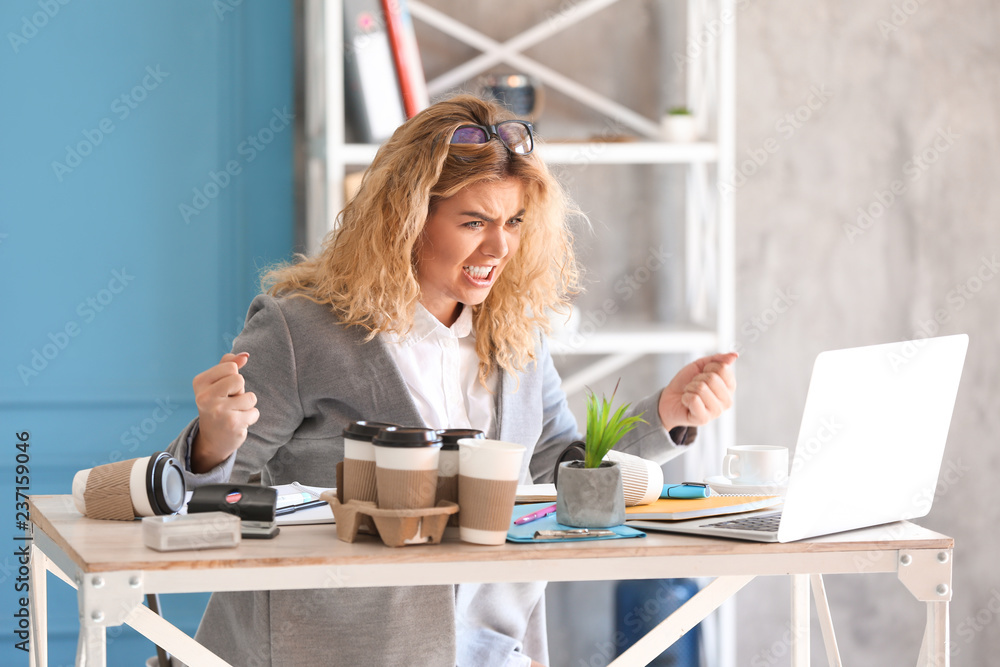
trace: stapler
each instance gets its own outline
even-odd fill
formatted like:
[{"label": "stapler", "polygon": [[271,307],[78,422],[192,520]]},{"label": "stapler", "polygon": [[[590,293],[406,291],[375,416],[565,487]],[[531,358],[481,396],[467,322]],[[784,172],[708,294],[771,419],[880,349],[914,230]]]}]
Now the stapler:
[{"label": "stapler", "polygon": [[211,484],[195,488],[188,504],[188,513],[220,511],[240,516],[242,538],[270,539],[278,534],[279,528],[276,524],[277,491],[273,488],[247,484]]}]

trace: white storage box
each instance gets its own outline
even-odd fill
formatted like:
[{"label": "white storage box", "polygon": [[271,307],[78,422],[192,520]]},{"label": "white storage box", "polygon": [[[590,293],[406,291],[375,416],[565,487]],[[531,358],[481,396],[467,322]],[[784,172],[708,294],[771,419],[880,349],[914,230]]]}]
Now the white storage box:
[{"label": "white storage box", "polygon": [[233,547],[241,542],[241,521],[238,516],[223,512],[206,512],[193,514],[144,517],[142,521],[143,542],[147,547],[160,551],[188,550]]}]

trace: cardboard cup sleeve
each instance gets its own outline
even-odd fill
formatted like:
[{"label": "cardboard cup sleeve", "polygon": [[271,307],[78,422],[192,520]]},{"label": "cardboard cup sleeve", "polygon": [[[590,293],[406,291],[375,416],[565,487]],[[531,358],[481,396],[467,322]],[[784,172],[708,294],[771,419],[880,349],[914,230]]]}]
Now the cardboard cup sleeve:
[{"label": "cardboard cup sleeve", "polygon": [[345,501],[354,500],[377,502],[376,469],[376,463],[372,460],[363,460],[344,458],[344,495]]},{"label": "cardboard cup sleeve", "polygon": [[517,487],[517,480],[497,480],[477,478],[461,475],[459,481],[459,522],[461,527],[485,531],[507,531],[511,519]]},{"label": "cardboard cup sleeve", "polygon": [[437,487],[437,468],[426,470],[405,470],[377,467],[376,472],[378,495],[378,508],[383,509],[417,509],[434,507]]},{"label": "cardboard cup sleeve", "polygon": [[91,518],[130,521],[134,519],[136,515],[131,499],[130,478],[134,460],[126,460],[96,467],[90,470],[83,496],[87,511],[86,515]]}]

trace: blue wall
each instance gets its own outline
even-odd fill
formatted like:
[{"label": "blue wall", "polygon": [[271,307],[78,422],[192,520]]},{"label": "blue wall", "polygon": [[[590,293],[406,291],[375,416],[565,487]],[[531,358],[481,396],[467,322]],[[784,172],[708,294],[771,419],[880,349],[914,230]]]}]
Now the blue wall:
[{"label": "blue wall", "polygon": [[[14,485],[16,432],[30,432],[30,493],[67,494],[75,470],[161,450],[196,413],[190,379],[219,359],[240,329],[247,306],[257,290],[258,268],[290,256],[293,242],[292,155],[292,10],[290,2],[172,1],[7,0],[0,9],[0,81],[3,90],[0,161],[0,313],[0,427],[0,665],[27,665],[27,654],[15,650],[12,615],[16,608]],[[66,585],[50,576],[50,665],[72,665],[77,627],[75,596]],[[137,665],[154,651],[152,644],[131,630],[109,630],[109,665]],[[163,599],[168,617],[190,633],[195,629],[205,596],[175,596]]]}]

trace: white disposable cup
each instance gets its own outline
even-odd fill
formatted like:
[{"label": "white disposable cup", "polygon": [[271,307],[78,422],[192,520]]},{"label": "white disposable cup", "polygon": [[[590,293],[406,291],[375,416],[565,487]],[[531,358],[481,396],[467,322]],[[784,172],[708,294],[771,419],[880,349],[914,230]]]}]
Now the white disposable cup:
[{"label": "white disposable cup", "polygon": [[439,466],[440,446],[408,447],[374,446],[376,466],[382,468],[400,470],[437,470]]},{"label": "white disposable cup", "polygon": [[[386,428],[372,440],[375,450],[377,495],[379,507],[383,509],[416,509],[433,507],[435,503],[441,444],[441,439],[433,430],[420,428]],[[405,472],[417,474],[399,476],[398,472]]]},{"label": "white disposable cup", "polygon": [[[164,451],[152,455],[77,471],[72,482],[72,494],[75,506],[85,516],[102,519],[113,517],[102,514],[110,511],[118,518],[124,518],[125,513],[136,517],[142,517],[175,513],[182,507],[185,498],[186,484],[179,464]],[[111,478],[119,476],[121,480],[115,488],[103,487],[101,509],[87,507],[88,488],[95,470],[107,470],[113,468],[122,471]],[[128,473],[127,483],[124,477],[126,469]]]},{"label": "white disposable cup", "polygon": [[786,447],[763,445],[742,445],[728,448],[727,453],[723,460],[722,474],[735,484],[750,485],[769,485],[780,484],[787,480],[788,472],[788,451]]},{"label": "white disposable cup", "polygon": [[[459,499],[459,465],[460,459],[459,442],[465,438],[482,439],[486,436],[481,430],[469,428],[454,428],[452,429],[439,429],[438,433],[442,440],[442,448],[439,463],[437,500],[458,503]],[[459,517],[457,513],[451,515],[448,520],[448,526],[459,526]]]},{"label": "white disposable cup", "polygon": [[344,457],[343,497],[345,502],[356,499],[367,501],[376,501],[377,497],[375,490],[375,447],[371,442],[345,438],[344,443],[345,452]]},{"label": "white disposable cup", "polygon": [[460,451],[456,450],[446,450],[442,449],[440,453],[439,466],[439,476],[444,477],[451,477],[459,474]]},{"label": "white disposable cup", "polygon": [[343,431],[344,444],[343,487],[340,491],[345,502],[355,500],[375,502],[377,498],[375,468],[375,451],[372,441],[382,428],[396,426],[388,423],[361,420],[350,423]]},{"label": "white disposable cup", "polygon": [[497,499],[497,505],[490,509],[492,514],[507,517],[502,529],[488,530],[473,528],[463,524],[463,517],[470,517],[473,512],[472,508],[463,508],[460,501],[459,522],[459,536],[462,541],[485,545],[500,545],[505,542],[516,493],[516,485],[520,478],[522,461],[526,448],[522,445],[497,440],[483,439],[461,439],[459,443],[459,492],[461,497],[463,492],[462,487],[464,478],[474,478],[484,480],[513,482],[513,492],[507,497]]},{"label": "white disposable cup", "polygon": [[662,469],[656,462],[626,453],[610,450],[604,457],[604,461],[613,461],[619,464],[622,476],[623,488],[626,506],[632,506],[649,504],[658,500],[663,490],[664,479]]},{"label": "white disposable cup", "polygon": [[369,441],[363,441],[351,439],[345,437],[344,442],[345,453],[343,458],[375,462],[375,449],[373,444]]}]

